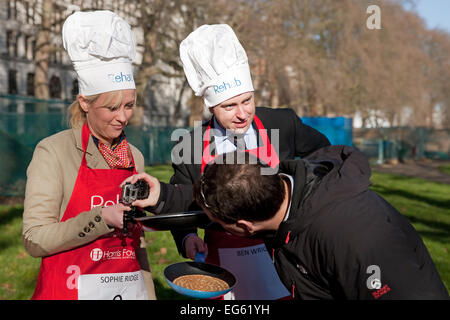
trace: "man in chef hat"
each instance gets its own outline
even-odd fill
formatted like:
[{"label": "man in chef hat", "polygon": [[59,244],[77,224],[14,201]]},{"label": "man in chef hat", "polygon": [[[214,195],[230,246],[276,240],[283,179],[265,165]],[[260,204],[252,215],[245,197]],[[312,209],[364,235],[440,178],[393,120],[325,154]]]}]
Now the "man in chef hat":
[{"label": "man in chef hat", "polygon": [[[205,166],[221,154],[236,150],[248,152],[257,156],[272,167],[276,167],[281,160],[292,159],[305,156],[322,147],[329,145],[328,139],[318,131],[304,124],[292,109],[255,108],[254,93],[250,70],[246,53],[231,27],[225,24],[202,25],[180,43],[180,55],[188,82],[196,95],[202,97],[206,108],[212,113],[212,117],[183,137],[172,151],[174,174],[170,180],[175,187],[158,182],[155,178],[145,174],[138,175],[128,180],[133,182],[139,179],[145,179],[152,187],[149,199],[133,203],[155,213],[176,212],[192,209],[199,209],[193,201],[192,186],[201,175]],[[205,233],[205,244],[194,230],[172,231],[179,253],[194,260],[198,253],[207,253],[206,262],[223,266],[233,272],[237,278],[237,284],[227,298],[242,299],[279,299],[289,295],[279,279],[264,245],[263,241],[238,237],[222,231],[215,231],[208,229]]]}]

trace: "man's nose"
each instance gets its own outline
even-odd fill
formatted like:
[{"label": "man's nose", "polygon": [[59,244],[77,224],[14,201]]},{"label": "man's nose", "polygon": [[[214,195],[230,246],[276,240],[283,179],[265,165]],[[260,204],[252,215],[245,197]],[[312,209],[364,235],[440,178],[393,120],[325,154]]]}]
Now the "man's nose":
[{"label": "man's nose", "polygon": [[246,118],[246,113],[244,107],[245,106],[240,104],[236,106],[236,117],[240,118],[241,119]]}]

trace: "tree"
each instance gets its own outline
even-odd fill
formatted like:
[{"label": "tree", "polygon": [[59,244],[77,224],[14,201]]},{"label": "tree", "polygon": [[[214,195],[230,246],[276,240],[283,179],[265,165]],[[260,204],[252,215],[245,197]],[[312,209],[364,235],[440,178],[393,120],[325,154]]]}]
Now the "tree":
[{"label": "tree", "polygon": [[35,95],[37,98],[44,99],[50,98],[48,82],[48,68],[50,61],[51,46],[50,39],[51,26],[52,22],[53,2],[52,0],[43,0],[41,11],[41,22],[36,41],[35,54],[35,75],[34,79]]}]

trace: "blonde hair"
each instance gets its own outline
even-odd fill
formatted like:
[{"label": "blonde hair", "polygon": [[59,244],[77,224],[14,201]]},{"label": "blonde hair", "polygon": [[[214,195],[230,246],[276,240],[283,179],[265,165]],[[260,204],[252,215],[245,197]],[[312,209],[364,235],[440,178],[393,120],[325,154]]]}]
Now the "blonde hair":
[{"label": "blonde hair", "polygon": [[[86,113],[81,107],[79,103],[78,97],[77,95],[77,99],[68,107],[68,125],[72,128],[76,128],[81,127],[85,123],[86,119]],[[122,90],[114,91],[104,93],[108,95],[106,100],[105,105],[111,104],[111,106],[116,107],[120,106],[122,99]],[[90,106],[99,98],[102,93],[99,94],[86,96],[84,96]]]}]

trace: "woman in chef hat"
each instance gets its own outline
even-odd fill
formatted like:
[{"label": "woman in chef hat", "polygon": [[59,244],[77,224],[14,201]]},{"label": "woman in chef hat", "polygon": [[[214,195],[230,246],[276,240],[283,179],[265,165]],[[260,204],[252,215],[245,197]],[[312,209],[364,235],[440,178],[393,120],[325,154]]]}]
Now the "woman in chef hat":
[{"label": "woman in chef hat", "polygon": [[144,160],[140,151],[128,143],[123,130],[132,116],[136,101],[136,92],[132,69],[132,62],[135,56],[135,45],[130,25],[111,11],[95,11],[91,12],[76,12],[66,19],[62,30],[63,43],[76,71],[80,91],[76,101],[69,107],[71,128],[46,138],[37,145],[27,172],[27,181],[23,221],[23,242],[28,254],[43,258],[36,288],[32,299],[156,299],[145,247],[140,245],[142,232],[138,224],[129,224],[127,234],[122,233],[124,212],[129,211],[130,207],[120,203],[120,183],[128,176],[144,171]]}]

